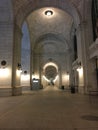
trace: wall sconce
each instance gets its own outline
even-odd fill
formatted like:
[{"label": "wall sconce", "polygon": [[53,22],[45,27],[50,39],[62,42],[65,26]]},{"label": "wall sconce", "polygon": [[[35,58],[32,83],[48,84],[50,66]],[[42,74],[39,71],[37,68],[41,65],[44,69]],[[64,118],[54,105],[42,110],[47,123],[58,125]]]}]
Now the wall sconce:
[{"label": "wall sconce", "polygon": [[6,67],[7,62],[4,60],[2,61],[1,62],[1,67],[0,68],[5,69]]},{"label": "wall sconce", "polygon": [[4,60],[2,62],[1,60],[0,73],[0,78],[7,78],[9,75],[9,69],[7,68],[6,67],[7,62]]},{"label": "wall sconce", "polygon": [[79,62],[78,65],[77,71],[79,71],[81,68],[81,62]]},{"label": "wall sconce", "polygon": [[22,72],[22,68],[20,63],[18,63],[17,67],[18,71]]},{"label": "wall sconce", "polygon": [[22,75],[21,73],[21,81],[26,82],[28,81],[28,83],[30,79],[30,75],[27,73],[26,69],[23,73]]},{"label": "wall sconce", "polygon": [[69,72],[66,72],[66,76],[65,74],[66,78],[67,79],[69,80]]},{"label": "wall sconce", "polygon": [[20,63],[17,64],[17,68],[16,72],[18,77],[19,77],[22,71],[22,68]]}]

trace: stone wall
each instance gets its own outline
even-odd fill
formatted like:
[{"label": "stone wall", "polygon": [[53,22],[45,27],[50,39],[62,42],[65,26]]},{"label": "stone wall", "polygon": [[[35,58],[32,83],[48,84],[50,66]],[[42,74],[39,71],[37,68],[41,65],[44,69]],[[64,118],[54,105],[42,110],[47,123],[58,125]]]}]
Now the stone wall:
[{"label": "stone wall", "polygon": [[0,63],[1,65],[1,61],[5,60],[7,62],[6,67],[5,69],[0,69],[0,88],[11,88],[12,80],[11,81],[12,77],[12,63],[13,47],[13,21],[12,6],[10,1],[6,0],[0,0]]}]

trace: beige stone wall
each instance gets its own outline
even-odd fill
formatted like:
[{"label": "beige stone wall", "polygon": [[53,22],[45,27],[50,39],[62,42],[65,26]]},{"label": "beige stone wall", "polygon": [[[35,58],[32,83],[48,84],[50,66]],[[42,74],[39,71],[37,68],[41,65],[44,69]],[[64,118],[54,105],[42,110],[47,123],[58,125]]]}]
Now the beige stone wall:
[{"label": "beige stone wall", "polygon": [[0,1],[0,63],[1,65],[1,61],[5,60],[7,63],[6,68],[4,69],[0,69],[0,88],[11,88],[12,80],[12,63],[13,47],[13,20],[12,7],[11,2],[7,0],[2,0],[4,1]]}]

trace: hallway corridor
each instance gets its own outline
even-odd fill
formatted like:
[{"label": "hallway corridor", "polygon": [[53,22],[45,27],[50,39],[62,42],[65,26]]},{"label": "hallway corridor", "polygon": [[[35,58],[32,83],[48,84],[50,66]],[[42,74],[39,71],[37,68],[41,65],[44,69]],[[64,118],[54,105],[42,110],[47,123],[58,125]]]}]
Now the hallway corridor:
[{"label": "hallway corridor", "polygon": [[10,128],[14,130],[21,130],[19,129],[26,130],[98,130],[98,103],[97,105],[98,99],[94,100],[92,104],[89,100],[89,97],[86,95],[73,94],[66,92],[62,90],[58,91],[54,91],[54,88],[50,90],[47,87],[47,90],[36,91],[32,91],[25,93],[21,96],[8,97],[0,98],[0,129],[3,128],[7,129]]}]

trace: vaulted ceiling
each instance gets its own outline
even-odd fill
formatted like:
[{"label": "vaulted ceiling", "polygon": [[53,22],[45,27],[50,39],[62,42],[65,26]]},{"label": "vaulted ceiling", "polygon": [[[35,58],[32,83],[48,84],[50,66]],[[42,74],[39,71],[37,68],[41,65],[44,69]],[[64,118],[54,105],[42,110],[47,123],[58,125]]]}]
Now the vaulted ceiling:
[{"label": "vaulted ceiling", "polygon": [[24,20],[29,14],[30,13],[35,10],[40,8],[47,7],[56,7],[65,10],[70,14],[77,20],[77,18],[75,18],[77,14],[77,12],[78,12],[80,16],[83,11],[84,7],[83,3],[85,1],[83,0],[61,0],[63,1],[59,0],[52,0],[54,1],[48,0],[12,0],[14,12],[14,16],[16,20],[16,21],[18,24],[22,24],[22,23]]},{"label": "vaulted ceiling", "polygon": [[[60,47],[62,52],[62,50],[65,50],[69,48],[68,43],[67,43],[70,36],[70,32],[73,22],[73,21],[72,17],[65,12],[56,8],[41,8],[41,9],[34,11],[28,16],[27,21],[29,28],[31,40],[33,46],[32,46],[35,50],[35,48],[39,43],[41,46],[41,42],[42,44],[45,43],[46,45],[47,41],[49,43],[55,43],[58,48],[61,43],[62,46]],[[53,11],[53,15],[49,16],[45,15],[45,11],[48,9]]]},{"label": "vaulted ceiling", "polygon": [[[17,15],[20,9],[21,11],[21,12],[25,10],[26,8],[25,7],[30,4],[31,4],[33,8],[34,5],[32,4],[35,4],[39,2],[39,0],[12,0],[14,8],[14,14]],[[83,4],[83,0],[62,0],[63,2],[66,1],[64,2],[69,1],[71,5],[72,3],[76,8],[80,10],[82,8]],[[40,0],[40,3],[44,2],[42,1],[44,0]],[[52,3],[56,2],[54,1],[56,0],[52,1]],[[48,0],[46,0],[46,1],[47,1]]]},{"label": "vaulted ceiling", "polygon": [[[14,14],[15,21],[17,25],[21,27],[24,21],[26,21],[28,25],[30,35],[30,39],[32,47],[32,49],[38,52],[39,51],[41,51],[42,45],[44,48],[49,48],[54,48],[60,52],[64,52],[69,49],[70,49],[70,35],[71,29],[73,24],[78,23],[79,25],[79,20],[78,20],[82,13],[83,7],[83,0],[53,0],[51,3],[51,0],[12,0],[13,4]],[[51,16],[47,16],[46,17],[45,12],[48,8],[49,9],[53,11],[53,15]],[[47,47],[46,46],[46,45],[49,46]],[[48,44],[45,43],[50,43]],[[45,45],[45,47],[43,46]]]}]

